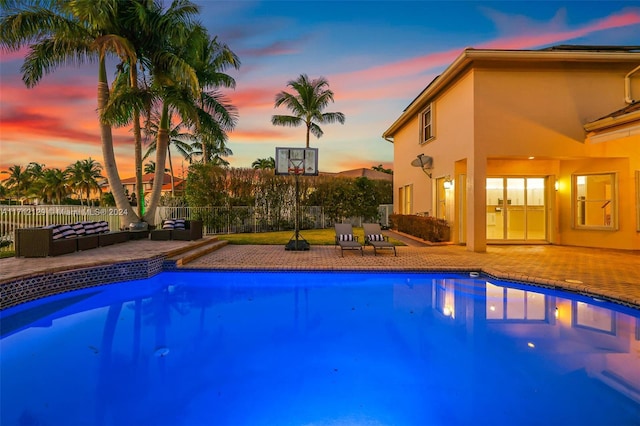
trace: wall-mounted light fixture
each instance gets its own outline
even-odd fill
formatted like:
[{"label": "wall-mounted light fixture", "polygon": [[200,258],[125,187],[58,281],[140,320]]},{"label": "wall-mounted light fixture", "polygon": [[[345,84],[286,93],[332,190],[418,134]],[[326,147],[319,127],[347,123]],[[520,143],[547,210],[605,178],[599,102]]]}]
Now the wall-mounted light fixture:
[{"label": "wall-mounted light fixture", "polygon": [[429,156],[423,154],[419,154],[410,164],[415,167],[420,167],[425,174],[431,179],[432,175],[431,171],[433,167],[433,158]]},{"label": "wall-mounted light fixture", "polygon": [[444,189],[447,190],[453,188],[453,181],[450,176],[446,176],[448,177],[445,177],[443,184]]},{"label": "wall-mounted light fixture", "polygon": [[559,181],[557,180],[555,180],[554,187],[555,191],[558,191],[559,189]]}]

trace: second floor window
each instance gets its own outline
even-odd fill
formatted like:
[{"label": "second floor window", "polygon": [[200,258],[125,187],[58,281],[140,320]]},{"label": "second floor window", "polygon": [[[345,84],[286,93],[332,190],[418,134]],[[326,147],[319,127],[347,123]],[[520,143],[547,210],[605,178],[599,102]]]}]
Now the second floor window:
[{"label": "second floor window", "polygon": [[432,105],[430,104],[421,114],[421,128],[422,132],[421,137],[421,143],[424,143],[428,141],[433,138]]}]

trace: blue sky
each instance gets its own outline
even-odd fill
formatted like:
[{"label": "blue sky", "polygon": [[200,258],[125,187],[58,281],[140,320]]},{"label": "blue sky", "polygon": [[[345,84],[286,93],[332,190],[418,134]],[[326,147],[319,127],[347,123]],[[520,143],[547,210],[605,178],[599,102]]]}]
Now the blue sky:
[{"label": "blue sky", "polygon": [[[505,49],[536,49],[559,44],[620,45],[640,44],[640,4],[631,1],[241,1],[198,0],[201,9],[201,21],[240,57],[242,65],[239,71],[229,71],[237,83],[236,90],[227,93],[239,111],[239,123],[229,137],[229,146],[235,154],[228,159],[233,167],[249,167],[255,159],[274,156],[276,146],[304,146],[305,132],[303,128],[274,127],[270,122],[272,114],[288,114],[285,108],[274,109],[275,94],[286,89],[286,83],[304,73],[312,77],[325,76],[335,94],[335,101],[326,110],[344,112],[347,123],[322,125],[325,135],[319,139],[312,138],[310,146],[319,148],[320,171],[336,171],[380,165],[392,167],[394,147],[380,136],[411,101],[467,47]],[[95,65],[61,69],[45,77],[37,88],[27,90],[21,82],[19,70],[25,52],[4,54],[0,59],[0,168],[37,161],[51,167],[64,167],[77,159],[91,157],[102,162],[95,106]],[[118,164],[123,177],[132,176],[133,149],[130,129],[119,129],[116,133]]]}]

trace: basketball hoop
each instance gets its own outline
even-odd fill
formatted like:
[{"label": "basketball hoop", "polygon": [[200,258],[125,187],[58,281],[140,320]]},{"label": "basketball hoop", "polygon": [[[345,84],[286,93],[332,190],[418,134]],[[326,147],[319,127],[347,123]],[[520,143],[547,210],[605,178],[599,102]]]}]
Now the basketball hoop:
[{"label": "basketball hoop", "polygon": [[296,159],[290,158],[289,161],[289,165],[288,170],[289,174],[298,175],[300,175],[304,173],[304,159]]},{"label": "basketball hoop", "polygon": [[275,167],[276,165],[275,174],[278,175],[309,176],[318,176],[318,161],[317,148],[294,148],[276,147]]}]

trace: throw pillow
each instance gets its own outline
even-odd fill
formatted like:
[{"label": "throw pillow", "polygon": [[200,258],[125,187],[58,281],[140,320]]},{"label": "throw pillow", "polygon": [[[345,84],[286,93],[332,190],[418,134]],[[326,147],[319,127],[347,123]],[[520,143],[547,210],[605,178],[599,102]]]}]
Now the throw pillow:
[{"label": "throw pillow", "polygon": [[353,235],[351,234],[342,234],[340,235],[339,236],[339,240],[342,241],[353,241]]},{"label": "throw pillow", "polygon": [[86,233],[83,223],[79,222],[71,225],[77,236],[84,236]]},{"label": "throw pillow", "polygon": [[384,236],[381,234],[374,234],[368,236],[370,242],[371,241],[384,241]]},{"label": "throw pillow", "polygon": [[53,240],[57,240],[63,238],[61,227],[61,225],[49,225],[44,227],[46,229],[52,229],[52,238]]},{"label": "throw pillow", "polygon": [[76,237],[76,233],[75,232],[71,226],[66,224],[64,225],[60,225],[59,229],[60,235],[61,233],[61,238],[72,238]]},{"label": "throw pillow", "polygon": [[170,219],[168,220],[164,220],[163,222],[162,229],[169,230],[173,230],[175,227],[175,221]]}]

